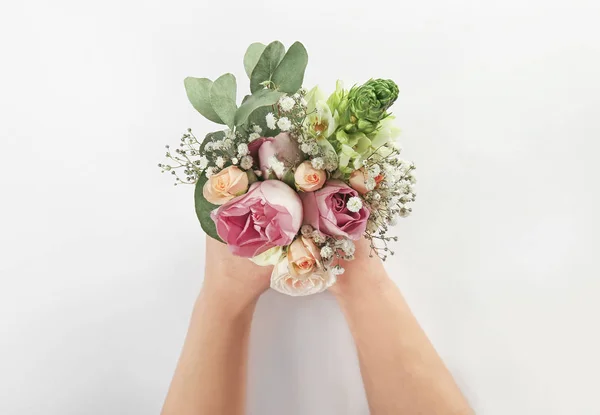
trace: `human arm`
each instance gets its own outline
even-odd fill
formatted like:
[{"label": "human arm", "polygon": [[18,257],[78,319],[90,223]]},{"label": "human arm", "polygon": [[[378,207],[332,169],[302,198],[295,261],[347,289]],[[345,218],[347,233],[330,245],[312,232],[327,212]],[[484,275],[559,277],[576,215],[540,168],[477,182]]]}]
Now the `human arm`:
[{"label": "human arm", "polygon": [[269,286],[270,267],[259,267],[246,259],[232,256],[225,245],[207,237],[205,278],[203,286],[195,304],[190,321],[188,332],[161,415],[235,414],[244,414],[248,345],[251,322],[256,303],[259,297]]},{"label": "human arm", "polygon": [[454,380],[413,315],[397,286],[389,278],[379,258],[369,258],[369,243],[364,239],[356,242],[355,260],[344,264],[346,271],[330,289],[336,297],[348,323],[356,345],[363,381],[372,415],[402,414],[465,415],[473,413]]}]

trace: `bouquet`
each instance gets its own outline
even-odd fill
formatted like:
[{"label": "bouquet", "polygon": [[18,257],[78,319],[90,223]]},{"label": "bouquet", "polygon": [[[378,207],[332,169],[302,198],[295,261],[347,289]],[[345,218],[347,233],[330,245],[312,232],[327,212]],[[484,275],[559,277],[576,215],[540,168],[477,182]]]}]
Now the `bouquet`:
[{"label": "bouquet", "polygon": [[195,109],[210,121],[226,126],[223,130],[209,133],[200,141],[189,128],[174,151],[167,145],[166,162],[159,165],[163,172],[172,172],[177,184],[195,185],[195,211],[205,234],[226,244],[234,255],[245,257],[262,266],[274,265],[270,287],[280,292],[295,296],[312,294],[327,290],[344,271],[341,261],[353,260],[356,240],[363,237],[370,241],[371,255],[378,255],[384,260],[393,253],[387,244],[397,238],[386,235],[390,227],[411,213],[410,205],[415,199],[415,164],[400,158],[401,146],[396,142],[399,131],[389,110],[399,94],[398,87],[392,80],[374,79],[346,90],[339,80],[334,92],[327,97],[317,86],[308,91],[302,87],[308,56],[305,47],[297,41],[287,51],[281,42],[275,41],[267,45],[256,43],[250,45],[243,59],[245,70],[250,80],[250,92],[238,107],[236,78],[228,72],[215,80],[187,77],[184,82],[188,99]]}]

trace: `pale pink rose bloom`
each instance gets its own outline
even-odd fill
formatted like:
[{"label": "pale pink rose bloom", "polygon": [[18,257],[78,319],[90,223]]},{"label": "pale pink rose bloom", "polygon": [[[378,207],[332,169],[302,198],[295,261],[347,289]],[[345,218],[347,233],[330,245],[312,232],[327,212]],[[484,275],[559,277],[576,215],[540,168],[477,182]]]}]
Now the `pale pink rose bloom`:
[{"label": "pale pink rose bloom", "polygon": [[249,184],[247,173],[235,166],[230,166],[210,177],[203,187],[203,197],[209,202],[216,205],[220,205],[246,192]]},{"label": "pale pink rose bloom", "polygon": [[319,250],[316,246],[312,239],[302,236],[295,239],[293,243],[288,248],[287,254],[288,266],[290,274],[295,277],[312,273],[322,268],[321,258]]},{"label": "pale pink rose bloom", "polygon": [[231,200],[212,212],[211,217],[215,223],[217,232],[233,254],[243,257],[252,257],[260,254],[275,246],[285,246],[290,244],[296,235],[302,223],[303,213],[301,200],[296,192],[283,182],[276,180],[267,180],[253,183],[247,193]]},{"label": "pale pink rose bloom", "polygon": [[329,236],[336,237],[346,237],[357,241],[365,232],[368,218],[370,213],[363,203],[362,208],[357,212],[350,211],[347,207],[347,201],[352,197],[358,197],[358,192],[350,187],[342,181],[334,180],[329,180],[323,188],[314,192],[299,193],[303,203],[304,213],[304,223],[310,225],[314,228]]},{"label": "pale pink rose bloom", "polygon": [[[296,141],[291,137],[289,133],[285,132],[273,137],[261,137],[249,143],[249,149],[250,153],[262,172],[264,177],[267,178],[270,165],[270,160],[274,155],[277,160],[281,162],[288,168],[295,166],[302,160],[302,155]],[[278,176],[279,180],[282,178]]]},{"label": "pale pink rose bloom", "polygon": [[310,161],[305,161],[298,166],[294,174],[295,182],[299,190],[306,192],[316,191],[324,186],[327,177],[325,170],[322,170],[313,168]]}]

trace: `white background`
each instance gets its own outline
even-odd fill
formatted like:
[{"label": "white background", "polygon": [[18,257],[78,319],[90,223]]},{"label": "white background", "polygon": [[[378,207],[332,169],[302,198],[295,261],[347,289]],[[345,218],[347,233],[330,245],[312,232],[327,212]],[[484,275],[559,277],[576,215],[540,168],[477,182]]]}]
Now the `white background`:
[{"label": "white background", "polygon": [[[0,277],[0,414],[158,414],[186,331],[188,315],[202,282],[204,238],[194,215],[191,188],[172,187],[171,178],[158,172],[164,144],[174,144],[188,126],[200,134],[215,128],[188,105],[182,82],[186,75],[215,78],[227,71],[237,75],[241,95],[248,87],[241,60],[246,47],[252,41],[304,41],[310,56],[305,84],[332,90],[338,76],[350,84],[374,77],[394,78],[402,91],[394,110],[403,129],[404,156],[416,162],[419,181],[415,214],[398,226],[397,254],[387,267],[479,415],[600,415],[598,399],[600,290],[599,242],[600,116],[600,6],[596,0],[490,1],[299,2],[113,1],[38,1],[2,3],[0,10]],[[250,414],[367,414],[352,340],[335,303],[328,294],[297,299],[270,292],[261,299],[252,328]]]}]

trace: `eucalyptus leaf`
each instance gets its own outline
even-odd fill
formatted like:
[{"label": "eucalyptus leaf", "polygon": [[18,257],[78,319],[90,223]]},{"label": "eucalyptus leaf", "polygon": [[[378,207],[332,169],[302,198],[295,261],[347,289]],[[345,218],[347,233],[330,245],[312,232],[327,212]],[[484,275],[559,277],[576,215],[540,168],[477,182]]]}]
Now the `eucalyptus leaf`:
[{"label": "eucalyptus leaf", "polygon": [[267,89],[261,89],[256,92],[247,99],[237,110],[235,116],[235,125],[238,126],[245,123],[252,112],[258,108],[273,105],[284,95],[284,93]]},{"label": "eucalyptus leaf", "polygon": [[249,78],[250,78],[255,67],[266,47],[267,46],[261,43],[257,42],[251,44],[248,48],[245,54],[243,59],[245,71]]},{"label": "eucalyptus leaf", "polygon": [[273,73],[271,79],[276,88],[281,91],[292,94],[299,90],[302,85],[305,71],[308,61],[308,55],[306,50],[302,43],[296,41],[289,49]]},{"label": "eucalyptus leaf", "polygon": [[203,189],[204,185],[208,180],[205,174],[201,175],[196,184],[194,193],[195,207],[196,214],[200,222],[202,228],[207,235],[223,243],[217,232],[215,223],[210,216],[211,211],[220,207],[212,204],[205,199],[203,195]]},{"label": "eucalyptus leaf", "polygon": [[235,77],[231,74],[227,73],[216,79],[213,84],[210,90],[210,100],[212,107],[217,114],[231,130],[234,126],[234,119],[237,108],[236,101],[236,95],[237,89]]},{"label": "eucalyptus leaf", "polygon": [[216,123],[223,124],[224,123],[214,110],[210,101],[210,90],[214,82],[206,78],[199,78],[187,77],[184,81],[184,85],[186,90],[187,96],[190,102],[197,111],[206,118]]},{"label": "eucalyptus leaf", "polygon": [[285,55],[285,48],[283,44],[277,40],[267,45],[256,64],[250,76],[250,88],[252,93],[253,93],[263,88],[262,82],[263,83],[270,80],[273,73]]}]

